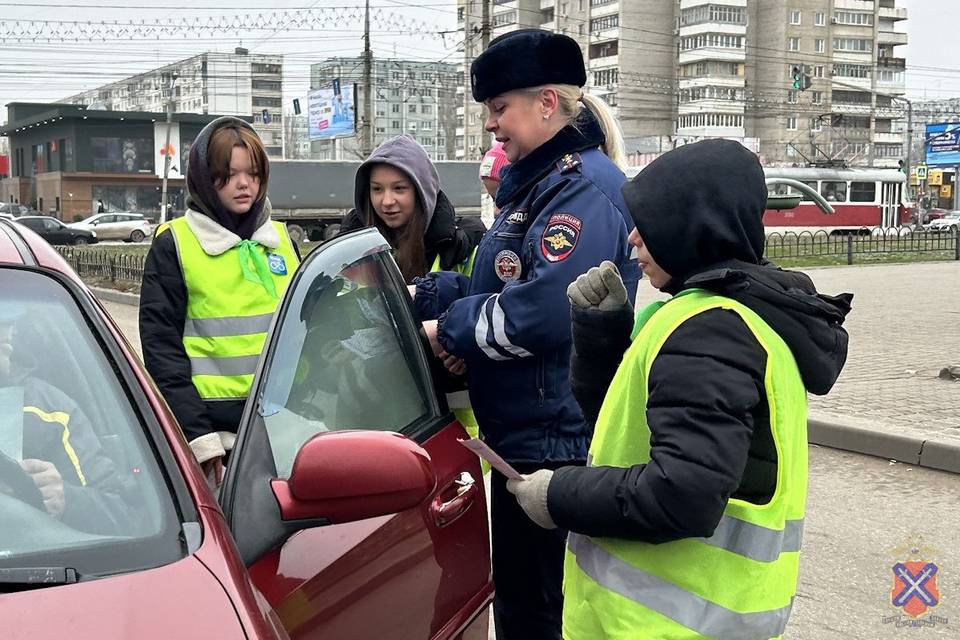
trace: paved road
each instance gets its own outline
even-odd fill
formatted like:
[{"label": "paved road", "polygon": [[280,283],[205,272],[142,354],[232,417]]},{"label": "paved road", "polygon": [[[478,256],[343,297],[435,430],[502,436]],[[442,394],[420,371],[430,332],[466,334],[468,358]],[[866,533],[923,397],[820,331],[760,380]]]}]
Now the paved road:
[{"label": "paved road", "polygon": [[[799,591],[786,639],[822,640],[898,638],[908,633],[913,637],[960,637],[960,529],[955,512],[960,501],[960,480],[958,476],[815,446],[810,447],[810,483]],[[898,345],[910,343],[895,330],[872,331],[872,327],[900,316],[895,312],[885,315],[870,308],[878,301],[900,300],[896,286],[906,287],[908,276],[888,267],[865,267],[858,269],[815,270],[810,273],[825,291],[837,291],[841,284],[858,294],[857,311],[849,324],[855,339],[849,368],[837,391],[846,394],[852,410],[867,416],[878,389],[912,383],[914,393],[920,393],[921,403],[879,403],[885,410],[884,419],[920,420],[929,428],[938,428],[934,406],[946,401],[935,395],[924,395],[920,374],[897,374],[899,368],[923,357],[896,351]],[[890,604],[894,562],[910,558],[893,550],[908,543],[912,535],[921,537],[932,550],[921,559],[938,563],[941,604],[935,613],[948,619],[948,625],[921,629],[897,629],[881,620],[897,613]],[[104,303],[128,337],[139,348],[135,307]],[[917,265],[917,278],[960,277],[959,265]],[[890,304],[910,316],[918,313],[916,307],[925,305],[937,319],[947,318],[919,293],[911,304]],[[887,360],[896,361],[889,368],[891,378],[908,382],[878,381],[868,369]],[[927,384],[946,389],[948,394],[960,393],[960,387],[927,379]],[[928,357],[944,357],[936,347],[918,347]],[[959,332],[940,330],[953,345],[960,342]],[[946,291],[960,286],[943,284]]]},{"label": "paved road", "polygon": [[[847,364],[833,390],[825,397],[810,396],[811,417],[838,419],[849,424],[921,437],[960,441],[960,384],[937,379],[940,369],[960,362],[960,262],[943,262],[811,269],[807,271],[821,292],[834,294],[845,291],[854,293],[853,310],[845,325],[851,337]],[[655,299],[661,295],[643,282],[637,296],[641,303]]]}]

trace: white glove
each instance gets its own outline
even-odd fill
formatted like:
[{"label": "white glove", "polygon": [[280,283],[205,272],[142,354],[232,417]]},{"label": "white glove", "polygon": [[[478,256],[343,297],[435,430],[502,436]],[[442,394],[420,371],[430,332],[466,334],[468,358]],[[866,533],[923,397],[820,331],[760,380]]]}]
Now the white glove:
[{"label": "white glove", "polygon": [[616,266],[610,261],[603,261],[599,267],[592,267],[568,286],[567,294],[572,304],[582,308],[597,307],[603,311],[619,309],[627,304],[627,292]]},{"label": "white glove", "polygon": [[507,480],[506,486],[508,490],[516,496],[520,506],[531,520],[544,529],[554,529],[558,527],[549,514],[547,503],[548,487],[554,471],[542,469],[524,477],[524,480]]}]

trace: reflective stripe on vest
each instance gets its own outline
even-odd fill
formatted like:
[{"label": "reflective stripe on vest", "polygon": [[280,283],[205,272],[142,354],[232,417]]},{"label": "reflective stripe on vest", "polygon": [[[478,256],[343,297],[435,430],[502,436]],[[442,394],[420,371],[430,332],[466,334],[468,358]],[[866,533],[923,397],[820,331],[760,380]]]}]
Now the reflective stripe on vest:
[{"label": "reflective stripe on vest", "polygon": [[783,633],[795,595],[805,503],[807,463],[806,422],[806,393],[792,354],[781,338],[756,313],[734,301],[699,290],[689,290],[660,306],[640,311],[637,332],[609,388],[597,422],[588,465],[624,467],[650,462],[650,432],[645,418],[650,368],[666,340],[686,320],[709,309],[726,309],[739,315],[766,353],[765,388],[772,434],[777,451],[777,488],[769,504],[758,505],[731,498],[711,538],[692,538],[657,544],[570,534],[565,569],[564,637],[573,640],[600,638],[771,638]]},{"label": "reflective stripe on vest", "polygon": [[251,282],[244,277],[240,262],[240,250],[233,248],[220,255],[212,256],[205,252],[184,217],[171,221],[168,227],[173,233],[187,292],[187,311],[184,323],[183,344],[191,364],[192,380],[202,399],[243,399],[248,394],[274,312],[298,264],[298,259],[284,227],[280,222],[272,222],[280,238],[280,245],[276,250],[257,245],[255,251],[281,256],[286,273],[270,273],[278,298],[273,297],[260,282]]}]

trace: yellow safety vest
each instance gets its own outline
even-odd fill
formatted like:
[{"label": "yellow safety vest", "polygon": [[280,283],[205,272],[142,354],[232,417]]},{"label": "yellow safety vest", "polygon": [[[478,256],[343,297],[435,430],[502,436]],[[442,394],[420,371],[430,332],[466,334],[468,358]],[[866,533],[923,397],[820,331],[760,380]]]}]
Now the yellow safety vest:
[{"label": "yellow safety vest", "polygon": [[204,400],[244,399],[248,395],[274,312],[299,262],[291,241],[283,224],[272,220],[281,240],[278,249],[269,249],[257,243],[254,248],[268,265],[276,296],[268,292],[263,284],[249,280],[244,275],[240,263],[240,249],[235,247],[216,257],[207,254],[189,226],[186,217],[173,220],[158,231],[158,235],[168,228],[173,234],[187,291],[187,306],[183,337],[183,345],[190,360],[193,383]]},{"label": "yellow safety vest", "polygon": [[649,371],[664,342],[685,320],[711,309],[726,309],[739,314],[766,353],[765,387],[771,429],[777,452],[777,486],[770,503],[761,505],[730,498],[716,532],[709,538],[690,538],[657,545],[635,541],[570,534],[565,558],[563,632],[566,640],[711,638],[737,640],[767,639],[779,636],[786,626],[796,589],[807,486],[806,392],[790,347],[754,311],[731,299],[694,289],[644,310],[638,318],[639,332],[625,355],[607,393],[596,426],[589,457],[591,466],[629,467],[650,461],[650,433],[646,418]]},{"label": "yellow safety vest", "polygon": [[[475,438],[479,436],[479,425],[470,406],[468,394],[465,390],[447,395],[448,403],[455,416],[471,437]],[[452,271],[468,276],[472,273],[476,251],[475,247],[467,260],[459,264],[453,266]],[[440,255],[437,255],[430,270],[432,273],[441,271]],[[484,473],[488,470],[487,463],[483,462]]]}]

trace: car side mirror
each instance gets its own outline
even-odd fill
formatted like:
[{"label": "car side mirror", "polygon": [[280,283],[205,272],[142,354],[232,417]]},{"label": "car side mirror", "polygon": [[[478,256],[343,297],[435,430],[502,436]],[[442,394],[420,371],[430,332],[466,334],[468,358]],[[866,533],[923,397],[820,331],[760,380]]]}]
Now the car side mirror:
[{"label": "car side mirror", "polygon": [[429,454],[414,442],[399,434],[380,431],[341,431],[318,434],[305,443],[296,456],[289,479],[272,479],[272,489],[280,507],[281,516],[284,521],[311,520],[321,519],[333,524],[349,522],[403,511],[421,504],[434,490],[437,480]]}]

